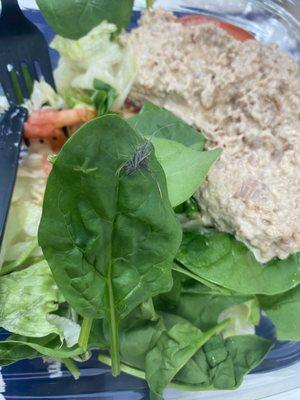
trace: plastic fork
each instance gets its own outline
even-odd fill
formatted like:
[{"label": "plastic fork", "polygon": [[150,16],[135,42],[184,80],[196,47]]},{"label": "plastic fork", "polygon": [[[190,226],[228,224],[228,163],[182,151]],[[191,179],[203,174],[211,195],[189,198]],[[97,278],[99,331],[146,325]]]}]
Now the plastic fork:
[{"label": "plastic fork", "polygon": [[0,124],[0,247],[3,238],[5,225],[15,181],[19,160],[19,155],[23,126],[25,120],[27,116],[27,110],[15,104],[23,102],[24,97],[29,99],[33,81],[39,79],[36,63],[38,63],[43,78],[55,89],[47,43],[39,29],[24,16],[20,8],[17,0],[1,0],[2,10],[0,20],[0,82],[5,95],[10,104],[10,108],[4,115]]},{"label": "plastic fork", "polygon": [[9,102],[14,104],[22,102],[23,98],[29,98],[31,89],[32,82],[39,79],[35,63],[38,63],[43,77],[53,88],[55,88],[47,42],[39,29],[24,16],[20,8],[17,0],[2,0],[2,10],[0,20],[0,81],[4,92]]},{"label": "plastic fork", "polygon": [[19,106],[11,106],[9,110],[4,115],[0,123],[0,247],[3,238],[5,225],[15,181],[18,164],[20,146],[23,127],[24,122],[27,115],[27,109]]}]

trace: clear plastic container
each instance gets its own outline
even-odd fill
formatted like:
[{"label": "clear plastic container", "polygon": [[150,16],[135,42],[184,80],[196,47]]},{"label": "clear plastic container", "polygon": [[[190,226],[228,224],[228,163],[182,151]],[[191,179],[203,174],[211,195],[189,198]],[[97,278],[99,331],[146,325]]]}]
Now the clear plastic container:
[{"label": "clear plastic container", "polygon": [[[156,0],[155,5],[177,12],[185,14],[203,14],[217,17],[241,27],[253,33],[257,40],[270,43],[277,43],[280,49],[288,52],[300,59],[300,0]],[[137,0],[135,3],[137,9],[141,10],[145,5],[145,0]]]},{"label": "clear plastic container", "polygon": [[[0,399],[49,399],[64,399],[147,400],[149,396],[146,383],[142,380],[123,374],[116,379],[112,378],[109,368],[98,363],[94,356],[88,363],[79,365],[83,376],[75,382],[68,372],[58,362],[39,359],[20,362],[2,369],[3,380],[0,379]],[[232,23],[253,33],[257,40],[270,43],[277,43],[280,49],[288,52],[300,60],[300,0],[157,0],[154,6],[160,6],[181,14],[202,14],[214,16]],[[271,338],[275,341],[275,347],[264,362],[258,367],[254,373],[247,376],[241,388],[233,392],[209,392],[191,393],[166,390],[166,399],[171,400],[227,400],[255,400],[268,398],[269,400],[296,399],[300,398],[300,384],[299,378],[300,370],[300,342],[276,342],[274,328],[266,318],[262,318],[261,324],[258,328],[257,333],[263,336]],[[46,23],[37,9],[35,2],[30,0],[19,0],[28,18],[38,25],[49,41],[53,38],[53,33]],[[136,11],[132,20],[131,29],[136,26],[140,10],[145,7],[145,0],[137,0],[135,6]],[[53,66],[58,61],[56,52],[51,52]],[[299,388],[299,392],[290,392]]]}]

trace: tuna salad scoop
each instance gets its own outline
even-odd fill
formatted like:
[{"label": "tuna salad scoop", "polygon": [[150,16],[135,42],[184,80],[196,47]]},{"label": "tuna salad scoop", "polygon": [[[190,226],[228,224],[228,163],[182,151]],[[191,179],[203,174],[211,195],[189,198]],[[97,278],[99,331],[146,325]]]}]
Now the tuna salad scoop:
[{"label": "tuna salad scoop", "polygon": [[162,9],[146,11],[141,19],[139,27],[125,37],[133,46],[137,56],[138,70],[136,79],[129,96],[130,101],[139,107],[146,99],[168,109],[203,132],[207,138],[207,148],[222,147],[222,156],[211,171],[205,183],[195,195],[200,205],[204,224],[233,234],[251,249],[259,261],[266,262],[275,257],[283,259],[292,253],[300,251],[300,80],[299,64],[287,55],[279,52],[275,45],[266,45],[253,40],[239,42],[223,30],[212,24],[184,26],[176,16]]}]

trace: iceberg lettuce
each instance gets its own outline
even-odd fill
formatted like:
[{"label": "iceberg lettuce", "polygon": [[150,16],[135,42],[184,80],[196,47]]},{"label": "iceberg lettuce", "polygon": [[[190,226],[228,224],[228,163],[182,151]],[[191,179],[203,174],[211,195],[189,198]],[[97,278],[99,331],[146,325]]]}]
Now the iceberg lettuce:
[{"label": "iceberg lettuce", "polygon": [[61,57],[57,68],[54,73],[56,84],[59,92],[65,97],[70,88],[85,89],[93,89],[94,78],[100,80],[112,86],[117,91],[117,97],[112,106],[112,110],[117,110],[121,108],[128,94],[135,77],[136,69],[136,64],[133,51],[129,44],[122,43],[119,37],[113,37],[117,30],[115,25],[104,21],[99,25],[94,28],[86,35],[78,40],[67,39],[60,36],[56,36],[50,45],[58,51]]},{"label": "iceberg lettuce", "polygon": [[[9,213],[4,237],[0,254],[0,270],[4,263],[18,260],[27,249],[37,237],[37,231],[41,215],[43,197],[46,183],[47,175],[43,168],[43,161],[46,157],[49,150],[46,146],[39,146],[40,153],[35,152],[36,146],[32,145],[28,155],[19,169]],[[36,247],[31,255],[37,257],[42,256],[40,248]]]}]

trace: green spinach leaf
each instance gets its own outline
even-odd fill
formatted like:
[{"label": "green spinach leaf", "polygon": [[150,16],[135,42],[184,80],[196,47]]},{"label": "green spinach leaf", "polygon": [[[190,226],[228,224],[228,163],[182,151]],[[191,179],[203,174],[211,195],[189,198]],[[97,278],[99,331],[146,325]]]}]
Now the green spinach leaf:
[{"label": "green spinach leaf", "polygon": [[267,315],[272,321],[276,329],[277,338],[280,340],[300,340],[300,321],[299,317],[300,311],[300,286],[298,285],[297,287],[285,293],[274,296],[259,296],[259,303]]},{"label": "green spinach leaf", "polygon": [[93,85],[95,90],[92,96],[92,100],[95,107],[97,111],[99,116],[105,115],[111,108],[114,102],[117,97],[117,93],[115,89],[110,85],[98,79],[94,79],[94,83]]},{"label": "green spinach leaf", "polygon": [[202,150],[205,143],[205,137],[199,132],[198,132],[168,110],[159,107],[149,102],[145,102],[143,107],[137,115],[128,119],[128,121],[132,126],[135,129],[143,135],[143,136],[150,137],[154,136],[158,138],[162,138],[171,140],[192,148],[196,150]]},{"label": "green spinach leaf", "polygon": [[[93,120],[80,128],[63,147],[56,160],[48,180],[44,201],[42,218],[39,229],[39,242],[51,269],[55,280],[65,298],[76,311],[83,316],[93,318],[105,318],[110,328],[110,347],[115,368],[114,373],[118,373],[119,356],[118,345],[118,328],[119,320],[124,317],[140,303],[157,294],[169,290],[172,284],[171,268],[173,260],[181,241],[181,229],[169,202],[164,173],[156,159],[152,145],[146,141],[124,121],[116,115],[108,115]],[[143,155],[142,160],[138,161],[141,151]]]},{"label": "green spinach leaf", "polygon": [[43,15],[56,34],[71,39],[78,39],[86,34],[93,28],[105,20],[115,24],[120,29],[127,27],[130,21],[133,7],[133,0],[75,0],[37,0],[37,3]]},{"label": "green spinach leaf", "polygon": [[[166,312],[157,312],[159,318],[156,322],[147,320],[139,306],[122,321],[120,330],[121,344],[122,362],[121,367],[122,371],[147,380],[152,391],[152,399],[161,399],[162,392],[166,385],[183,390],[234,389],[240,385],[244,375],[261,362],[272,346],[271,342],[254,335],[235,336],[225,339],[215,334],[228,326],[231,321],[225,321],[219,326],[213,326],[211,330],[203,333],[187,320],[177,315]],[[112,361],[106,356],[101,354],[99,360],[110,366]],[[194,287],[186,291],[199,292]],[[175,284],[178,279],[174,277]]]},{"label": "green spinach leaf", "polygon": [[253,297],[238,295],[225,295],[215,291],[191,279],[181,279],[180,286],[178,284],[178,274],[173,277],[175,284],[175,290],[172,289],[170,292],[160,295],[155,298],[155,306],[157,310],[175,314],[185,319],[203,331],[210,329],[218,323],[220,314],[234,305],[239,305],[251,299]]},{"label": "green spinach leaf", "polygon": [[176,376],[173,382],[177,388],[184,390],[193,390],[222,389],[236,389],[242,382],[244,375],[257,366],[264,358],[272,346],[272,342],[254,335],[243,335],[228,338],[224,340],[219,336],[212,337],[191,359],[179,372]]},{"label": "green spinach leaf", "polygon": [[205,343],[215,334],[221,331],[228,323],[227,320],[204,333],[189,323],[177,317],[170,315],[164,315],[164,320],[168,329],[161,334],[161,335],[153,349],[147,353],[145,361],[145,370],[146,378],[152,394],[149,398],[154,399],[162,399],[162,393],[165,387],[170,383],[173,378],[179,371],[197,351]]},{"label": "green spinach leaf", "polygon": [[190,198],[200,186],[204,180],[214,162],[217,160],[222,151],[218,149],[210,151],[198,151],[183,145],[181,143],[171,140],[159,138],[154,138],[150,140],[154,146],[156,156],[164,171],[166,176],[169,196],[170,201],[173,207],[177,206]]},{"label": "green spinach leaf", "polygon": [[300,253],[293,254],[285,260],[281,260],[275,259],[266,264],[262,265],[257,261],[252,253],[243,243],[239,242],[231,235],[213,230],[204,230],[193,232],[185,232],[181,246],[176,258],[189,270],[200,277],[215,284],[239,293],[248,295],[261,294],[272,295],[282,293],[296,286],[300,283]]}]

